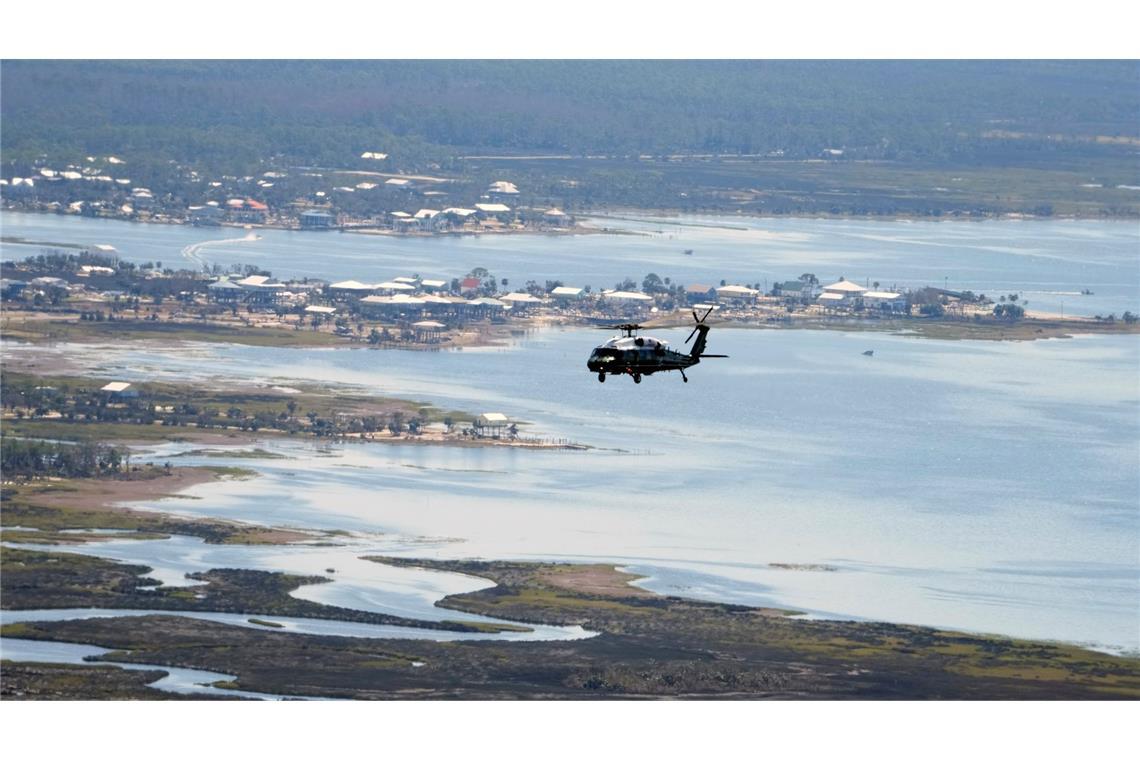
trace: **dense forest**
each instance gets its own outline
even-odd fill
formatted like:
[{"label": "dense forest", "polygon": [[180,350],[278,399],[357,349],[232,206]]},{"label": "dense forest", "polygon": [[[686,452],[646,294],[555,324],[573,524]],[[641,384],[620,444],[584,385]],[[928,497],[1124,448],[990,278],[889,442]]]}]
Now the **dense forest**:
[{"label": "dense forest", "polygon": [[137,177],[170,161],[214,171],[249,172],[272,162],[351,168],[363,164],[362,151],[382,151],[398,158],[401,170],[429,169],[470,154],[667,155],[676,153],[771,154],[789,158],[813,158],[828,150],[842,150],[845,160],[864,158],[973,165],[1033,164],[1134,149],[1140,130],[1140,63],[1127,61],[4,61],[2,69],[2,146],[5,165],[26,164],[44,154],[53,160],[80,161],[84,155],[128,154]]}]

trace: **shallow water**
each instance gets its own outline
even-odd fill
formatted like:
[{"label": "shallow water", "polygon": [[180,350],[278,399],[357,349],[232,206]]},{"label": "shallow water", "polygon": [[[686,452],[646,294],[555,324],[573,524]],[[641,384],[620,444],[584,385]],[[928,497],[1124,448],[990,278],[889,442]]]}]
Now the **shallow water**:
[{"label": "shallow water", "polygon": [[[734,358],[695,367],[687,386],[672,375],[599,385],[584,370],[585,357],[602,334],[587,330],[539,331],[509,346],[450,352],[286,349],[200,344],[146,350],[122,344],[3,348],[75,360],[94,376],[130,380],[196,378],[234,385],[277,387],[308,382],[424,401],[474,412],[499,411],[529,423],[523,432],[577,440],[599,448],[575,453],[427,446],[264,444],[292,459],[233,461],[261,472],[260,479],[202,485],[189,491],[202,499],[154,502],[152,508],[280,525],[344,529],[375,537],[394,553],[436,557],[539,558],[616,562],[649,577],[640,584],[665,593],[799,609],[822,615],[871,618],[1089,644],[1140,652],[1140,343],[1135,335],[1015,343],[932,341],[889,334],[715,329],[709,347]],[[1031,308],[1090,314],[1140,310],[1140,227],[1133,222],[918,223],[695,218],[597,222],[641,235],[458,237],[414,239],[261,231],[262,239],[192,249],[216,263],[254,263],[279,275],[378,280],[412,272],[449,279],[481,265],[517,286],[528,279],[606,286],[651,271],[690,284],[794,278],[802,272],[903,286],[929,284],[990,293],[1021,292]],[[113,244],[127,260],[179,265],[183,247],[234,237],[234,232],[4,213],[4,234],[65,242]],[[432,608],[417,579],[397,574],[304,588],[332,603],[368,603],[370,583],[383,589],[372,602],[427,615]],[[264,567],[317,573],[303,549],[275,549],[246,558]],[[208,559],[191,551],[171,566],[171,578]],[[152,446],[157,462],[194,446]],[[772,563],[832,566],[832,572],[777,568]],[[3,244],[5,258],[35,253],[26,246]],[[220,464],[226,460],[178,458],[174,464]],[[685,330],[657,333],[678,344]]]},{"label": "shallow water", "polygon": [[[615,562],[651,577],[642,584],[664,593],[1046,639],[1058,639],[1132,651],[1140,649],[1140,476],[1140,340],[1130,335],[1022,342],[936,341],[881,334],[721,329],[713,331],[710,347],[734,358],[693,368],[689,385],[670,375],[598,385],[581,366],[598,333],[586,330],[541,331],[509,347],[460,352],[336,351],[205,345],[146,352],[126,346],[60,346],[55,349],[105,376],[145,379],[192,376],[236,385],[315,381],[476,411],[499,411],[530,422],[527,432],[572,438],[600,448],[585,452],[349,444],[334,446],[295,440],[262,444],[289,459],[232,461],[260,472],[260,478],[196,486],[187,493],[201,498],[153,503],[162,510],[274,524],[384,533],[393,552],[435,557],[542,558]],[[157,462],[195,447],[163,444],[147,455]],[[782,569],[771,564],[830,564],[835,572]],[[661,337],[683,341],[684,331],[661,331]],[[345,585],[307,586],[326,594]]]},{"label": "shallow water", "polygon": [[[359,558],[379,554],[395,555],[408,550],[401,542],[345,538],[336,546],[291,545],[287,546],[207,544],[201,539],[185,535],[162,540],[115,540],[49,547],[5,542],[5,547],[79,554],[150,566],[153,570],[143,576],[160,581],[166,587],[192,587],[203,584],[185,575],[217,568],[228,568],[286,572],[327,578],[329,582],[306,585],[292,592],[292,596],[320,603],[420,620],[489,623],[507,623],[495,618],[435,607],[435,602],[447,595],[468,593],[495,585],[489,581],[458,574],[388,566]],[[578,626],[527,625],[528,631],[506,631],[499,633],[467,633],[406,626],[372,624],[257,614],[251,617],[281,624],[281,632],[353,637],[445,641],[549,641],[588,638],[594,635]],[[259,629],[259,625],[249,622],[250,615],[207,612],[112,610],[44,610],[20,611],[0,610],[2,623],[124,615],[169,614]]]},{"label": "shallow water", "polygon": [[10,638],[1,638],[0,643],[0,657],[17,662],[29,662],[97,666],[108,665],[129,670],[162,670],[168,674],[148,685],[152,688],[186,695],[222,695],[230,697],[263,700],[308,699],[303,697],[291,697],[232,689],[220,689],[210,685],[217,682],[234,681],[233,675],[201,670],[154,665],[125,663],[108,661],[91,661],[87,659],[110,653],[112,650],[89,645]]},{"label": "shallow water", "polygon": [[[884,288],[932,286],[997,295],[1018,292],[1033,310],[1089,315],[1140,311],[1140,226],[1136,222],[1060,221],[917,222],[803,219],[759,219],[724,216],[589,220],[593,226],[637,234],[558,236],[524,235],[441,236],[419,238],[258,229],[259,240],[247,241],[235,229],[141,224],[78,217],[4,212],[0,216],[3,234],[33,240],[80,244],[113,244],[125,260],[136,262],[161,261],[165,267],[197,269],[203,262],[222,265],[250,264],[269,269],[277,276],[377,282],[412,273],[449,280],[482,266],[517,289],[527,281],[563,280],[567,285],[609,287],[629,276],[639,283],[649,271],[683,284],[717,285],[722,280],[770,285],[812,271],[825,283],[843,277],[867,285],[879,280]],[[0,255],[9,260],[39,253],[42,247],[1,243]]]}]

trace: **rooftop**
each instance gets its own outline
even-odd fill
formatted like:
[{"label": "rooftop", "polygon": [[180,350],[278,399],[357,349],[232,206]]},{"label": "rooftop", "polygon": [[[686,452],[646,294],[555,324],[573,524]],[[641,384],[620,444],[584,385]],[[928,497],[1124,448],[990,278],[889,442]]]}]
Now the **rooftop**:
[{"label": "rooftop", "polygon": [[852,282],[844,280],[839,281],[823,287],[823,290],[837,292],[862,293],[868,289]]}]

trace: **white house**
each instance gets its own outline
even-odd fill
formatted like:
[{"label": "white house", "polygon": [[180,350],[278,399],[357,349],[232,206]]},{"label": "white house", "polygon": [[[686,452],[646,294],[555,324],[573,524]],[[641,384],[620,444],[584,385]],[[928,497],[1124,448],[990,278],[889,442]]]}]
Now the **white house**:
[{"label": "white house", "polygon": [[374,285],[362,283],[354,280],[348,280],[330,284],[329,289],[330,294],[335,297],[362,297],[373,293],[375,289]]},{"label": "white house", "polygon": [[823,287],[823,293],[829,293],[838,294],[844,299],[858,299],[867,289],[853,282],[841,279],[841,280]]},{"label": "white house", "polygon": [[903,312],[906,308],[906,299],[899,293],[880,291],[867,291],[862,294],[862,298],[864,306],[869,309],[896,312]]},{"label": "white house", "polygon": [[551,296],[559,300],[577,300],[582,298],[584,294],[583,288],[578,287],[560,286],[555,288],[551,292]]},{"label": "white house", "polygon": [[737,285],[728,285],[715,288],[718,301],[723,301],[741,303],[754,303],[759,295],[759,291],[745,286]]},{"label": "white house", "polygon": [[136,398],[139,394],[138,390],[131,388],[132,383],[116,381],[111,382],[100,388],[101,391],[109,394],[111,398],[115,399],[128,398]]}]

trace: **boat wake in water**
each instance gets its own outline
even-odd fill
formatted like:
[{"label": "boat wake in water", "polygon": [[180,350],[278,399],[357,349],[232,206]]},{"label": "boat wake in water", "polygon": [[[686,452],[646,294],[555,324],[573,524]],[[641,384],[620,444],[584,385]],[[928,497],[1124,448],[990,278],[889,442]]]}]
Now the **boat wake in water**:
[{"label": "boat wake in water", "polygon": [[254,242],[261,239],[259,235],[257,235],[251,231],[244,236],[239,238],[206,241],[189,245],[183,248],[181,253],[184,258],[192,262],[200,268],[205,269],[209,267],[209,262],[201,255],[201,251],[206,248],[244,242]]}]

